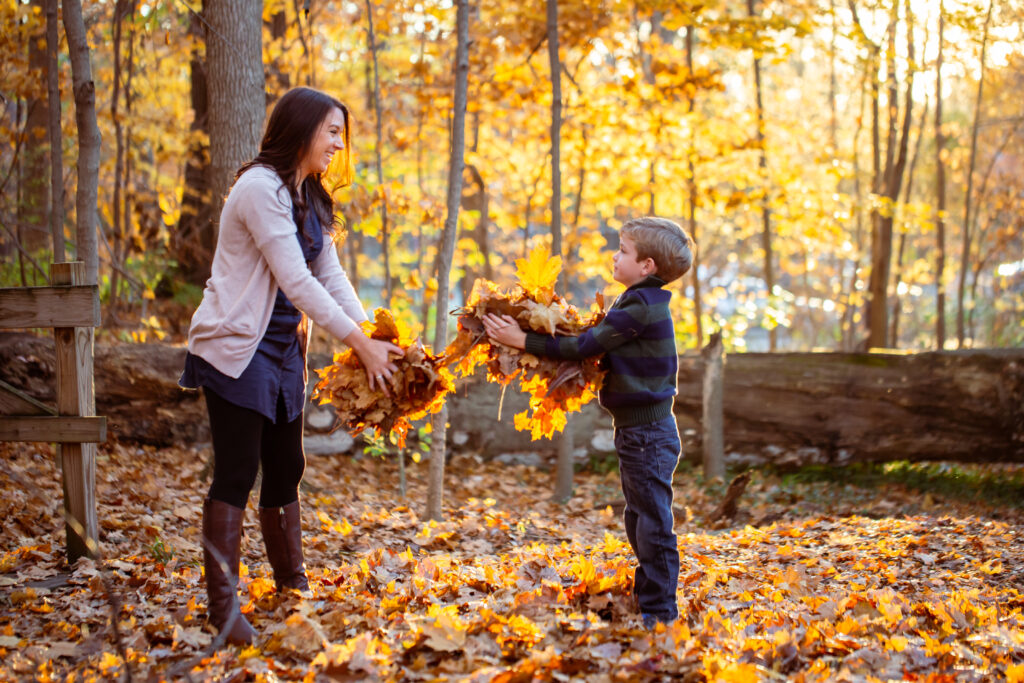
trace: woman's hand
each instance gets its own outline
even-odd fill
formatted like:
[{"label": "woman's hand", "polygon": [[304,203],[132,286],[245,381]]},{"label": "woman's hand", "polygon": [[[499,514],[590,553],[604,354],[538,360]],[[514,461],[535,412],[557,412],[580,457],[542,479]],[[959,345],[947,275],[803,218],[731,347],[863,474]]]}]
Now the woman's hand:
[{"label": "woman's hand", "polygon": [[518,322],[512,317],[506,314],[499,316],[489,313],[483,316],[482,320],[488,337],[492,340],[511,347],[519,349],[525,349],[526,333],[519,326]]},{"label": "woman's hand", "polygon": [[390,360],[390,355],[394,354],[400,357],[404,356],[404,351],[399,347],[389,342],[369,338],[360,330],[356,330],[342,340],[355,351],[366,371],[370,389],[373,391],[378,389],[390,396],[388,383],[398,368],[396,364]]}]

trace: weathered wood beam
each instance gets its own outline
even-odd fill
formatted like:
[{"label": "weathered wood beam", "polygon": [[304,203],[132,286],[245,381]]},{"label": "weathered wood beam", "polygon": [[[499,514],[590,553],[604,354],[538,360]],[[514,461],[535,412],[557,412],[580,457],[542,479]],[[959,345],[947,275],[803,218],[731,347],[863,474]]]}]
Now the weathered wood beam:
[{"label": "weathered wood beam", "polygon": [[[83,556],[95,557],[98,535],[98,524],[95,482],[97,442],[59,442],[58,451],[62,465],[64,504],[66,518],[67,552],[69,564]],[[54,326],[54,332],[57,384],[56,398],[58,412],[63,416],[91,417],[95,415],[94,368],[94,327],[99,324],[98,300],[96,304],[95,319],[81,326]],[[51,264],[51,282],[57,285],[79,285],[86,282],[86,264],[80,261]]]},{"label": "weathered wood beam", "polygon": [[37,442],[53,442],[65,444],[99,443],[106,441],[106,416],[75,417],[71,416],[0,416],[0,441]]},{"label": "weathered wood beam", "polygon": [[28,287],[0,289],[0,329],[63,327],[96,327],[101,325],[101,313],[97,285],[82,286]]}]

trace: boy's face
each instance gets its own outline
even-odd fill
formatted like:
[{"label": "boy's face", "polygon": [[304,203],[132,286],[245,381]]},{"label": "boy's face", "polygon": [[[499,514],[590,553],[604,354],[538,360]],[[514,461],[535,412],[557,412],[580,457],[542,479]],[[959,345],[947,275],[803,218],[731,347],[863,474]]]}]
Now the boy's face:
[{"label": "boy's face", "polygon": [[620,243],[619,250],[613,255],[613,279],[629,287],[642,281],[650,275],[656,272],[656,267],[652,258],[638,260],[636,246],[633,240],[625,235],[620,235]]}]

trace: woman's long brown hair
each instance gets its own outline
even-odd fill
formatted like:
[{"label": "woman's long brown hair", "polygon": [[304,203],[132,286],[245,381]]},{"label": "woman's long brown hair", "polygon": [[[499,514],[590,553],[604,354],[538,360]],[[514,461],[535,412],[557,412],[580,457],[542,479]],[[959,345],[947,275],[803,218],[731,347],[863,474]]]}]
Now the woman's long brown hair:
[{"label": "woman's long brown hair", "polygon": [[333,232],[333,200],[330,193],[324,188],[321,174],[312,174],[303,181],[303,193],[296,192],[295,179],[299,164],[310,147],[322,123],[333,109],[339,109],[343,114],[345,148],[340,153],[344,154],[345,184],[350,183],[350,112],[342,102],[320,91],[306,87],[297,87],[286,92],[273,108],[261,144],[259,154],[240,168],[236,174],[235,179],[254,166],[261,165],[273,168],[281,178],[297,210],[298,224],[303,227],[303,236],[308,240],[313,238],[304,231],[305,218],[310,210],[315,212],[322,226]]}]

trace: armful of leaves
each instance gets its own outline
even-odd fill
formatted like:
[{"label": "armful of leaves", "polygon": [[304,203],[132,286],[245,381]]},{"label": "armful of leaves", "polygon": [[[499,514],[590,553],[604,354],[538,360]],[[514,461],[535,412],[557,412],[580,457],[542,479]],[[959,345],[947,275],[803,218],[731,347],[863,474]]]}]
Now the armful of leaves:
[{"label": "armful of leaves", "polygon": [[505,386],[518,378],[520,388],[529,395],[529,408],[515,416],[515,428],[520,431],[531,431],[531,439],[550,438],[566,425],[566,413],[576,411],[596,396],[605,374],[599,365],[600,357],[587,358],[581,361],[568,361],[538,356],[491,341],[485,333],[482,318],[487,313],[506,314],[516,319],[524,330],[551,335],[578,335],[604,318],[603,297],[599,292],[590,313],[582,313],[555,294],[553,288],[560,269],[560,257],[548,258],[546,250],[538,249],[531,253],[529,259],[517,259],[519,283],[509,291],[503,291],[494,282],[478,279],[465,306],[458,310],[458,334],[444,353],[445,364],[452,365],[461,377],[471,376],[481,364],[487,367],[487,380]]},{"label": "armful of leaves", "polygon": [[354,435],[368,428],[374,429],[377,435],[393,434],[398,447],[404,447],[406,435],[413,421],[440,410],[448,393],[454,391],[454,379],[440,357],[432,355],[431,350],[412,337],[408,329],[396,322],[390,311],[377,308],[373,323],[363,322],[363,329],[371,338],[395,343],[405,351],[405,356],[393,360],[398,367],[389,384],[390,396],[379,390],[371,391],[364,369],[356,354],[350,349],[335,354],[331,365],[316,370],[319,377],[313,396],[321,405],[331,403],[342,425]]}]

